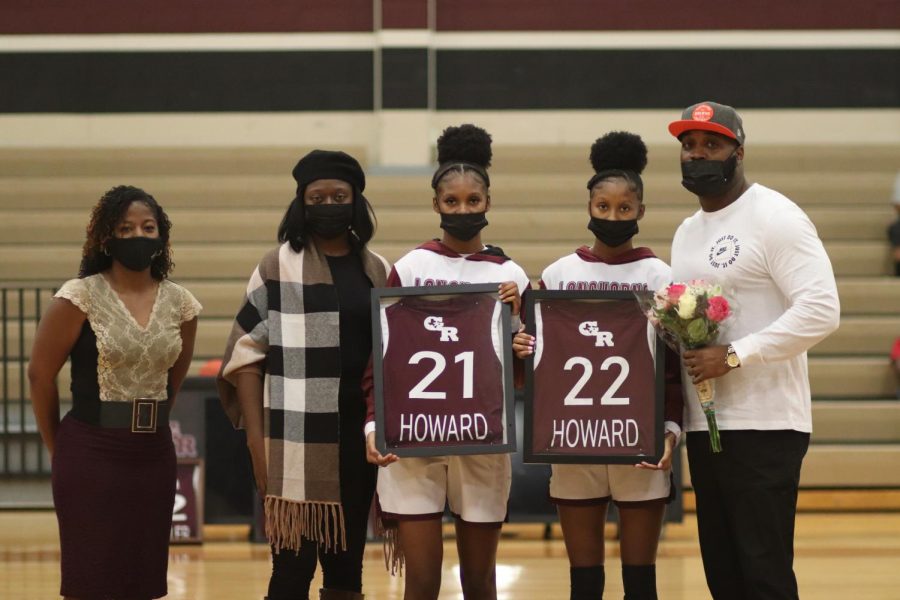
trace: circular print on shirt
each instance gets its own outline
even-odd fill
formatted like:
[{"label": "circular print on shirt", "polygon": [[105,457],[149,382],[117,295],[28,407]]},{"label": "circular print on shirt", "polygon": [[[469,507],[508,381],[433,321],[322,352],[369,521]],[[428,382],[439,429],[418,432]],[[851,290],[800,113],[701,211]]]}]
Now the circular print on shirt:
[{"label": "circular print on shirt", "polygon": [[719,237],[710,249],[709,254],[709,262],[712,267],[719,269],[726,268],[735,262],[740,254],[740,242],[736,236],[729,234]]}]

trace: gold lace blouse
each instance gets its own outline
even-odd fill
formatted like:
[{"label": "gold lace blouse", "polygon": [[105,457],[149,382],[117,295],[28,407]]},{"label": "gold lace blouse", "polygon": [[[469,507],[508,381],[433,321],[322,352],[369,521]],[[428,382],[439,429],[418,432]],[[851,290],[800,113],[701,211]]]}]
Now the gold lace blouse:
[{"label": "gold lace blouse", "polygon": [[146,327],[141,327],[102,274],[96,274],[85,278],[68,280],[54,296],[67,299],[84,313],[97,339],[98,361],[97,376],[101,401],[130,401],[138,397],[165,399],[167,395],[168,372],[179,356],[182,346],[180,326],[198,315],[202,307],[191,293],[177,284],[164,279],[159,284],[156,298]]}]

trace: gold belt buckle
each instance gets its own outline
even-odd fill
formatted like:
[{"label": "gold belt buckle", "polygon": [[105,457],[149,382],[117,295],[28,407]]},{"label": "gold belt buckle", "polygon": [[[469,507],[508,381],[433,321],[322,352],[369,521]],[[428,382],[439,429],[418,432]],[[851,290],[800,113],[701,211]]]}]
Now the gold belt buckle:
[{"label": "gold belt buckle", "polygon": [[155,433],[157,429],[157,421],[159,400],[148,398],[135,398],[133,404],[132,422],[131,431],[135,433]]}]

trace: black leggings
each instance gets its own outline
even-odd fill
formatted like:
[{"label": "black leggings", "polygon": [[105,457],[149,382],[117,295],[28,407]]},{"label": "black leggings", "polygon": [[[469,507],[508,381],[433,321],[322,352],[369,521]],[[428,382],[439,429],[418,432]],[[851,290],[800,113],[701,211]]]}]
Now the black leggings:
[{"label": "black leggings", "polygon": [[325,550],[325,546],[304,538],[299,553],[289,550],[273,551],[273,570],[268,589],[268,600],[307,600],[317,563],[321,563],[325,588],[360,593],[362,585],[362,560],[365,547],[369,512],[375,487],[377,467],[366,462],[365,443],[361,425],[345,432],[342,427],[340,450],[340,486],[347,538],[347,547],[345,551]]},{"label": "black leggings", "polygon": [[[360,516],[368,517],[368,505],[363,516],[362,511],[352,510],[345,504],[345,521],[347,529],[347,551],[325,550],[324,546],[304,538],[299,553],[289,550],[283,550],[277,553],[273,550],[273,569],[269,584],[268,593],[269,600],[307,600],[309,596],[309,588],[318,562],[322,565],[324,588],[350,591],[360,593],[362,586],[362,559],[365,548],[366,536],[366,520],[360,521]],[[359,513],[352,517],[350,513]]]}]

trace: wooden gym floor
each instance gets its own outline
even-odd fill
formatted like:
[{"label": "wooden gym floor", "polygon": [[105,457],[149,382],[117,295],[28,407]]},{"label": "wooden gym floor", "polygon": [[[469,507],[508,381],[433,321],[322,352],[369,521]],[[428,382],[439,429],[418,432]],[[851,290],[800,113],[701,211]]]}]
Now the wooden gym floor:
[{"label": "wooden gym floor", "polygon": [[[802,598],[820,600],[896,600],[900,595],[900,513],[803,513],[798,516],[795,565]],[[175,546],[170,553],[168,600],[256,600],[264,597],[270,565],[267,547],[244,542],[247,531],[245,527],[207,527],[207,537],[216,539],[197,546]],[[0,511],[0,598],[7,600],[44,600],[58,597],[59,581],[56,521],[52,512]],[[568,595],[568,566],[558,527],[553,527],[551,541],[542,540],[543,526],[527,524],[506,525],[499,552],[497,573],[499,598],[513,600],[567,599]],[[696,537],[695,515],[688,514],[684,523],[667,525],[656,568],[661,600],[708,600]],[[402,579],[385,574],[381,544],[372,542],[367,549],[364,570],[364,588],[367,600],[402,598]],[[454,541],[446,539],[444,581],[441,598],[461,599]],[[621,598],[620,566],[612,529],[607,530],[607,599]]]}]

